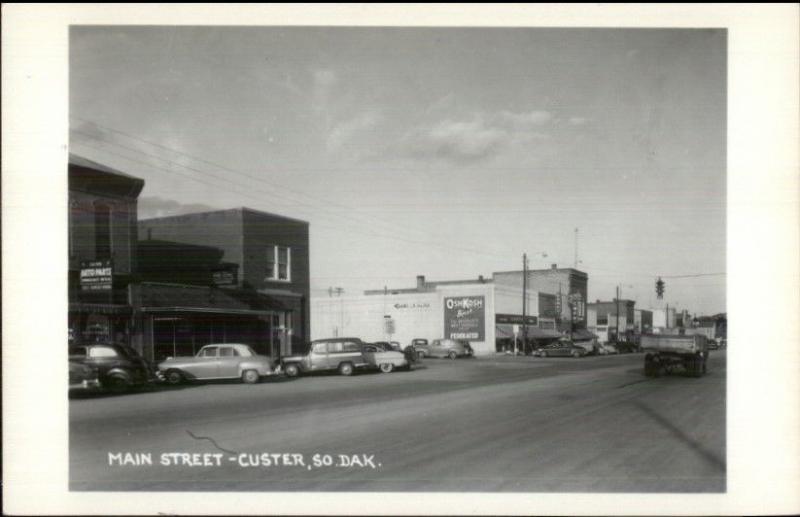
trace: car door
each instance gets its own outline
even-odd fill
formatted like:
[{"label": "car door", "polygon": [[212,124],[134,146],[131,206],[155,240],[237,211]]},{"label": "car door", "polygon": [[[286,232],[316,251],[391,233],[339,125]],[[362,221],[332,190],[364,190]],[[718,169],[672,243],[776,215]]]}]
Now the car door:
[{"label": "car door", "polygon": [[193,364],[185,369],[192,376],[199,379],[215,378],[219,377],[218,371],[219,367],[218,362],[218,358],[219,346],[206,346],[200,350]]},{"label": "car door", "polygon": [[313,343],[309,355],[309,366],[310,370],[315,371],[324,370],[329,368],[328,354],[327,347],[328,343],[324,342],[319,343]]},{"label": "car door", "polygon": [[442,340],[437,339],[432,341],[429,348],[431,356],[438,357],[442,357],[445,352],[442,344]]},{"label": "car door", "polygon": [[239,376],[239,363],[241,358],[235,347],[231,346],[220,346],[218,353],[218,371],[217,375],[220,377],[233,378]]}]

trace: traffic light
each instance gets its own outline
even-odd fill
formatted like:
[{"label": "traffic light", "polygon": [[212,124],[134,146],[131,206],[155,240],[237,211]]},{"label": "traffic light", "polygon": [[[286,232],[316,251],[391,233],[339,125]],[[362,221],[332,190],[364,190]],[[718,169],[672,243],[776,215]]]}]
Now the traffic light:
[{"label": "traffic light", "polygon": [[657,281],[656,282],[656,292],[658,299],[662,299],[663,297],[665,284],[663,280],[659,277]]}]

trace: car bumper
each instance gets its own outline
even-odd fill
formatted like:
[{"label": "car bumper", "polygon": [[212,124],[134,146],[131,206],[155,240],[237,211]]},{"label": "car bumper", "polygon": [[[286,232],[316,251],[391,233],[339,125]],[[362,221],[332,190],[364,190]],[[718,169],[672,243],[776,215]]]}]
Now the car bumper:
[{"label": "car bumper", "polygon": [[69,391],[87,391],[98,390],[101,388],[101,384],[99,380],[95,379],[86,379],[80,382],[71,383],[69,386]]}]

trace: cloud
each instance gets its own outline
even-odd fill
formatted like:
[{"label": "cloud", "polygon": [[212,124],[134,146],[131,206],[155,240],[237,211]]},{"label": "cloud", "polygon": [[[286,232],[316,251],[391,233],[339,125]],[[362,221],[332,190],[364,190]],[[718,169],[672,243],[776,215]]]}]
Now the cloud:
[{"label": "cloud", "polygon": [[584,117],[572,117],[567,120],[570,125],[577,126],[585,125],[588,121],[588,119]]},{"label": "cloud", "polygon": [[377,111],[367,111],[359,114],[355,117],[338,124],[331,130],[327,139],[326,144],[328,151],[338,151],[344,148],[360,133],[366,131],[375,127],[383,118],[382,114]]},{"label": "cloud", "polygon": [[201,203],[191,203],[187,204],[181,203],[175,200],[162,198],[157,196],[141,196],[138,201],[138,217],[141,219],[178,215],[216,210],[217,208]]},{"label": "cloud", "polygon": [[508,149],[547,139],[549,135],[545,129],[552,119],[550,112],[537,110],[525,112],[502,111],[494,114],[478,113],[467,119],[444,119],[411,131],[401,138],[398,148],[400,154],[415,159],[431,159],[459,164],[474,163],[490,159]]},{"label": "cloud", "polygon": [[332,91],[338,81],[337,73],[332,70],[328,69],[320,69],[312,71],[313,83],[313,107],[318,110],[324,110],[328,107],[331,97]]},{"label": "cloud", "polygon": [[535,111],[519,113],[515,113],[507,111],[502,111],[499,118],[516,127],[528,128],[545,125],[552,120],[552,114],[546,111]]}]

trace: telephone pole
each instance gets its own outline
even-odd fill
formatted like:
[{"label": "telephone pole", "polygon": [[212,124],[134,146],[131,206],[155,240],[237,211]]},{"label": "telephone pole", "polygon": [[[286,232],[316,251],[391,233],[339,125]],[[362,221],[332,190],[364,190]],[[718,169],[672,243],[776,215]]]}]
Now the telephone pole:
[{"label": "telephone pole", "polygon": [[524,353],[527,342],[527,270],[528,261],[526,252],[523,255],[523,288],[522,311],[522,329],[523,343],[522,347]]},{"label": "telephone pole", "polygon": [[616,337],[615,341],[619,343],[619,304],[620,292],[620,288],[618,285],[616,288]]}]

